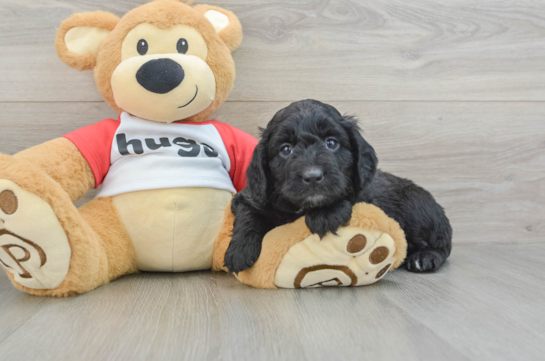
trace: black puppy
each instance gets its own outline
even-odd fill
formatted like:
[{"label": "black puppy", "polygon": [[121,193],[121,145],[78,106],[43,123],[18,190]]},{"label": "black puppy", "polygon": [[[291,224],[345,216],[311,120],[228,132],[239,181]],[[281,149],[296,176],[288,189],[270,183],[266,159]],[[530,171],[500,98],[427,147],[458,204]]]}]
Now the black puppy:
[{"label": "black puppy", "polygon": [[225,266],[232,272],[239,272],[252,266],[259,257],[263,236],[274,227],[292,222],[304,215],[309,230],[322,238],[328,231],[335,233],[338,227],[347,224],[351,217],[353,205],[357,202],[367,202],[377,206],[398,222],[404,231],[408,242],[408,255],[404,264],[409,271],[420,272],[437,270],[445,261],[451,250],[452,229],[442,207],[436,202],[431,194],[411,181],[377,170],[377,160],[374,150],[361,135],[355,119],[349,116],[343,116],[332,106],[313,100],[303,100],[292,104],[277,113],[262,132],[261,140],[255,150],[247,174],[248,179],[246,188],[236,195],[232,203],[232,210],[235,216],[233,237],[225,256]]}]

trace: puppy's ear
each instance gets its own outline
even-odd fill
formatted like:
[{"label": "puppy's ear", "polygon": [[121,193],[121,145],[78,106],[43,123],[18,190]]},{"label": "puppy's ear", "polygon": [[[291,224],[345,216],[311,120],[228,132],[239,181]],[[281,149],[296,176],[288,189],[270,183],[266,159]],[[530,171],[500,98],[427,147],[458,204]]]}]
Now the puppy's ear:
[{"label": "puppy's ear", "polygon": [[255,208],[260,209],[264,207],[267,202],[269,194],[269,182],[268,180],[269,176],[268,137],[265,130],[260,141],[254,151],[251,162],[247,170],[247,183],[244,190],[246,200]]},{"label": "puppy's ear", "polygon": [[352,180],[355,194],[357,194],[368,186],[374,178],[377,168],[378,161],[373,147],[363,138],[361,134],[355,118],[351,116],[343,116],[341,122],[342,125],[345,129],[350,140],[352,151],[354,155],[354,166]]}]

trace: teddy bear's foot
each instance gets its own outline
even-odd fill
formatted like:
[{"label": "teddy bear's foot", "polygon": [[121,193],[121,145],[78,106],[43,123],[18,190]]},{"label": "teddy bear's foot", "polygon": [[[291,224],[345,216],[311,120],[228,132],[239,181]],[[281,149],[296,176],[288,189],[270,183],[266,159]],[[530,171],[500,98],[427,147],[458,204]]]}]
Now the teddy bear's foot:
[{"label": "teddy bear's foot", "polygon": [[292,246],[282,260],[277,270],[274,281],[276,286],[282,288],[309,288],[329,286],[355,286],[368,285],[378,281],[390,270],[396,261],[396,248],[394,240],[389,234],[378,231],[371,231],[356,227],[346,227],[338,230],[338,236],[328,233],[322,240],[316,235],[311,235],[304,240]]},{"label": "teddy bear's foot", "polygon": [[0,264],[13,275],[15,281],[21,285],[33,289],[51,289],[60,285],[67,275],[70,263],[71,249],[67,237],[54,212],[49,204],[36,195],[23,189],[10,180],[0,179]]},{"label": "teddy bear's foot", "polygon": [[[372,204],[358,203],[353,208],[352,217],[347,227],[340,227],[336,235],[329,233],[321,240],[317,234],[311,234],[306,226],[304,216],[293,222],[275,228],[264,236],[260,257],[252,267],[235,275],[242,282],[253,287],[269,289],[284,288],[312,288],[326,286],[356,286],[372,284],[383,278],[388,271],[400,266],[406,257],[407,245],[404,233],[397,222],[390,218],[381,210]],[[225,253],[229,244],[234,217],[228,207],[225,217],[225,226],[217,237],[214,253],[213,270],[228,270],[223,266]]]}]

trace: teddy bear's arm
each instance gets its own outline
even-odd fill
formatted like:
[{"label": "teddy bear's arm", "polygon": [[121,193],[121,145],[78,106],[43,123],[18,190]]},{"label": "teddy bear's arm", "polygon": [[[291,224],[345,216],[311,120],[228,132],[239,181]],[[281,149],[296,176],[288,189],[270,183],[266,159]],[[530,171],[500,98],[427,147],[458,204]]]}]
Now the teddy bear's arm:
[{"label": "teddy bear's arm", "polygon": [[14,155],[14,158],[20,161],[31,163],[44,171],[52,178],[59,183],[64,190],[68,193],[72,201],[79,199],[89,190],[95,186],[95,179],[91,168],[86,160],[75,145],[69,140],[65,138],[58,138],[24,150]]}]

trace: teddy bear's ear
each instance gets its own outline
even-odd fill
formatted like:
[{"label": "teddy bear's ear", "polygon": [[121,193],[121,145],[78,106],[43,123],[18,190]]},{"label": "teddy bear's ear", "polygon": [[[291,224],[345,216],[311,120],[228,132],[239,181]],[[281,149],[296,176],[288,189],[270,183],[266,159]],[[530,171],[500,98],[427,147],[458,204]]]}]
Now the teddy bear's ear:
[{"label": "teddy bear's ear", "polygon": [[63,21],[57,31],[55,43],[58,56],[65,63],[71,67],[80,71],[93,69],[95,67],[98,50],[103,40],[114,28],[120,19],[112,14],[105,12],[98,11],[98,12],[81,13],[75,14]]},{"label": "teddy bear's ear", "polygon": [[216,6],[204,5],[197,5],[192,8],[202,14],[209,20],[220,37],[232,52],[240,45],[242,39],[242,27],[238,18],[231,12]]}]

